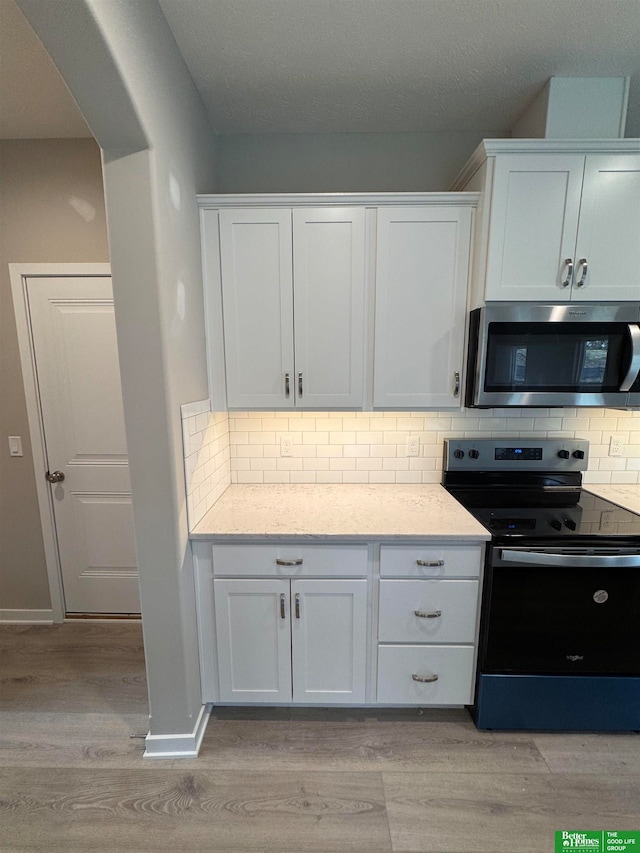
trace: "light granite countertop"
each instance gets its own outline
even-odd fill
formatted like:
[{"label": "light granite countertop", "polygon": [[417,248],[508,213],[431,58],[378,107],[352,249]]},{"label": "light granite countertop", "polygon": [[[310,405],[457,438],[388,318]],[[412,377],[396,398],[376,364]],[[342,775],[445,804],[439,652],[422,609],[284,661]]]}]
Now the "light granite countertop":
[{"label": "light granite countertop", "polygon": [[633,512],[640,513],[640,485],[608,484],[585,484],[584,488],[588,491],[598,496],[611,501],[620,506]]},{"label": "light granite countertop", "polygon": [[489,532],[440,485],[230,485],[190,534],[193,539],[252,539],[300,537],[311,540],[332,538],[353,541],[390,540],[473,541],[478,542],[490,539]]}]

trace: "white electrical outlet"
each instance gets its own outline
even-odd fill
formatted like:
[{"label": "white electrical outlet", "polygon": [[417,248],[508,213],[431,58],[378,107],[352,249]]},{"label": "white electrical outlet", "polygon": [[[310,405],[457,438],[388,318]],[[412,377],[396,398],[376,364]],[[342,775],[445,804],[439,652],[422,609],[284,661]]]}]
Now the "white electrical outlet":
[{"label": "white electrical outlet", "polygon": [[407,456],[411,457],[415,457],[419,456],[420,450],[420,441],[419,436],[409,436],[407,439],[406,450]]},{"label": "white electrical outlet", "polygon": [[282,436],[281,441],[281,457],[292,457],[292,436]]},{"label": "white electrical outlet", "polygon": [[618,435],[610,435],[609,454],[610,457],[617,457],[622,455],[622,450],[623,440],[622,436]]}]

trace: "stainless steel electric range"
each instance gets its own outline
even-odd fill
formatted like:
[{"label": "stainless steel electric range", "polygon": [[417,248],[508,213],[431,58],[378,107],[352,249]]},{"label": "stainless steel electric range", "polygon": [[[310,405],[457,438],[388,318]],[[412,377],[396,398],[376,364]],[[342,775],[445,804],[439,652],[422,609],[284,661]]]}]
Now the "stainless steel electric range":
[{"label": "stainless steel electric range", "polygon": [[576,439],[501,439],[445,440],[443,486],[493,534],[485,559],[475,702],[472,711],[478,729],[578,730],[611,731],[640,730],[640,516],[599,497],[582,488],[582,472],[588,464],[588,442]]}]

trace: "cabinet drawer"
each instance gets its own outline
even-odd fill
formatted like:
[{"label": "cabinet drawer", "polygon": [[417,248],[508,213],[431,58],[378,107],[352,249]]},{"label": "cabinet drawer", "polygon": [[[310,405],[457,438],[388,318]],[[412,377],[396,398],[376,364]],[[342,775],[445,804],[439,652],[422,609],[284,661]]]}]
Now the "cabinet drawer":
[{"label": "cabinet drawer", "polygon": [[445,545],[428,546],[381,546],[381,556],[380,573],[382,577],[479,577],[483,549],[482,545]]},{"label": "cabinet drawer", "polygon": [[[473,665],[474,651],[472,646],[402,646],[384,645],[379,647],[377,701],[381,704],[442,705],[459,705],[471,703],[473,694]],[[420,677],[432,677],[437,675],[437,680],[426,682],[414,681],[414,675]]]},{"label": "cabinet drawer", "polygon": [[473,643],[475,638],[478,590],[478,581],[470,580],[380,580],[379,633],[379,642],[448,643]]},{"label": "cabinet drawer", "polygon": [[366,545],[343,546],[275,545],[258,544],[254,545],[216,544],[212,546],[213,556],[213,576],[232,576],[236,577],[253,576],[292,577],[318,576],[337,577],[366,577],[368,565],[368,550]]}]

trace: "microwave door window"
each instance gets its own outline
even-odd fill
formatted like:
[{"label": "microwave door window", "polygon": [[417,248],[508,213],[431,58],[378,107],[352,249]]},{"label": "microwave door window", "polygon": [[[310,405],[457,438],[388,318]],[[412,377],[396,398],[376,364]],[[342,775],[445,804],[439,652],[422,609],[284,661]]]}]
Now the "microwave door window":
[{"label": "microwave door window", "polygon": [[606,324],[606,329],[598,329],[582,324],[564,324],[555,331],[550,331],[548,324],[497,323],[491,324],[488,344],[485,379],[485,391],[574,391],[598,393],[609,390],[616,391],[620,382],[620,366],[624,361],[625,335],[621,324]]}]

